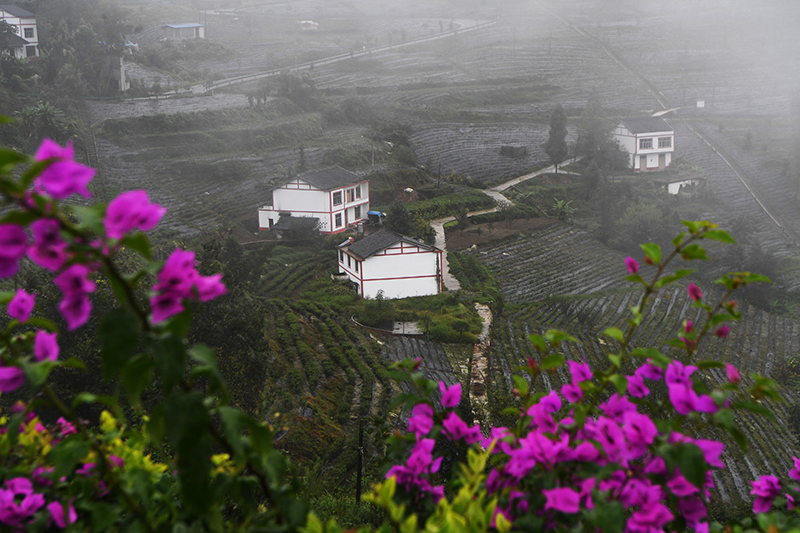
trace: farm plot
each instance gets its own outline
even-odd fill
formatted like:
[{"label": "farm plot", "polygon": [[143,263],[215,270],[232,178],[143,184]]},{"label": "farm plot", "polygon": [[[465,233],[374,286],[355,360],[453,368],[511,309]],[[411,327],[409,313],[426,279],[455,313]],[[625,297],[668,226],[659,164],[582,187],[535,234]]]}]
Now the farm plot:
[{"label": "farm plot", "polygon": [[531,302],[558,295],[583,294],[619,289],[628,286],[622,279],[624,275],[623,254],[608,249],[584,231],[561,224],[554,224],[517,238],[471,252],[490,268],[498,282],[501,290],[509,303]]},{"label": "farm plot", "polygon": [[[557,298],[520,309],[497,320],[492,342],[489,374],[492,378],[487,384],[493,394],[507,394],[512,386],[508,377],[510,370],[525,363],[529,357],[540,362],[540,357],[528,339],[531,333],[541,333],[550,328],[563,329],[576,337],[580,342],[561,345],[569,359],[586,361],[592,368],[605,368],[611,341],[600,334],[607,327],[623,324],[629,313],[629,307],[638,303],[640,294],[632,292],[595,297],[573,298]],[[800,326],[796,320],[769,314],[757,308],[744,304],[742,321],[734,325],[728,338],[722,340],[712,336],[700,344],[698,358],[732,362],[742,370],[742,374],[756,372],[771,376],[779,362],[793,355],[800,342]],[[739,424],[756,452],[747,461],[743,458],[735,444],[726,440],[726,461],[729,468],[717,479],[724,502],[749,502],[749,482],[762,474],[784,472],[789,466],[790,458],[798,452],[795,439],[787,423],[788,410],[786,405],[773,402],[763,402],[776,414],[777,422],[771,422],[749,414],[737,415]],[[633,341],[634,346],[654,347],[674,356],[678,355],[666,342],[677,335],[684,320],[699,322],[700,316],[683,288],[672,288],[661,291],[654,296]],[[566,371],[560,370],[553,374],[543,376],[542,387],[549,390],[557,390],[571,379]],[[709,379],[714,383],[724,383],[727,379],[723,371],[713,371]],[[800,402],[798,395],[788,390],[783,393],[789,404]],[[725,440],[723,436],[703,430],[697,430],[704,436]],[[653,394],[662,398],[665,392],[653,386]],[[721,295],[706,294],[711,300]]]},{"label": "farm plot", "polygon": [[[718,215],[723,218],[727,218],[730,223],[733,219],[727,217],[745,217],[753,222],[761,243],[766,250],[778,255],[785,255],[789,250],[787,237],[767,215],[735,174],[711,147],[700,139],[683,124],[675,123],[676,138],[680,139],[680,157],[703,169],[708,179],[708,184],[725,208]],[[777,184],[764,183],[769,189],[781,191],[780,179]],[[779,214],[783,216],[783,209]],[[757,191],[761,194],[761,188]]]}]

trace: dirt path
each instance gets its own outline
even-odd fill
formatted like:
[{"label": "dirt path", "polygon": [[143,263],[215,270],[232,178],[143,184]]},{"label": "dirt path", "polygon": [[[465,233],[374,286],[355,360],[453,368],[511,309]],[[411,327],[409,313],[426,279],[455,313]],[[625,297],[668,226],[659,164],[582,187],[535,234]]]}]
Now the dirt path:
[{"label": "dirt path", "polygon": [[[485,380],[486,380],[488,364],[488,354],[490,346],[490,334],[492,323],[492,313],[490,307],[484,304],[476,303],[474,307],[483,321],[482,330],[474,347],[470,375],[470,386],[469,395],[471,404],[473,407],[473,412],[477,412],[485,418],[487,418],[488,412]],[[488,419],[482,420],[476,420],[472,423],[480,423],[482,427],[487,427]],[[476,409],[479,405],[480,409]]]}]

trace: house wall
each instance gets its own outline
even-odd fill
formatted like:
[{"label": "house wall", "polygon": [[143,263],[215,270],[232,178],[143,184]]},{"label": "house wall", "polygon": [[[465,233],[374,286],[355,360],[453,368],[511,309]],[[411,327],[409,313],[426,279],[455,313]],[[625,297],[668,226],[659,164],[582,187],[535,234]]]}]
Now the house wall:
[{"label": "house wall", "polygon": [[[364,182],[351,186],[329,190],[320,190],[300,179],[296,179],[272,191],[273,202],[271,206],[266,206],[259,209],[259,229],[266,230],[271,227],[270,218],[273,224],[277,223],[280,213],[289,213],[296,217],[311,217],[320,219],[320,233],[336,233],[344,231],[349,227],[367,220],[367,212],[369,208],[369,189],[368,182]],[[355,198],[355,193],[352,201],[347,201],[347,189],[361,188],[361,198]],[[333,204],[334,193],[341,193],[342,202],[337,205]],[[355,217],[355,206],[361,206],[360,217]],[[341,225],[336,224],[336,214],[340,215]]]},{"label": "house wall", "polygon": [[[421,250],[417,247],[400,243],[360,262],[345,251],[340,254],[339,272],[348,274],[351,280],[357,284],[362,297],[375,298],[380,290],[385,298],[391,299],[438,294],[441,290],[440,266],[442,258],[439,250]],[[358,272],[356,272],[356,263],[358,263]]]},{"label": "house wall", "polygon": [[[18,30],[17,35],[29,42],[28,46],[32,47],[29,52],[25,47],[14,48],[14,55],[16,59],[24,59],[28,57],[39,57],[39,51],[38,46],[39,34],[35,17],[20,17],[14,16],[7,12],[0,9],[0,20],[4,20],[9,24],[15,26]],[[25,37],[26,29],[32,30],[32,37]]]},{"label": "house wall", "polygon": [[[671,163],[671,156],[675,149],[675,143],[674,132],[670,131],[633,134],[627,128],[620,124],[615,128],[614,133],[615,139],[622,149],[628,154],[630,167],[637,171],[657,170],[660,168],[659,161],[659,155],[664,153],[664,168],[668,167]],[[640,148],[640,139],[652,139],[653,148]],[[659,148],[659,138],[665,138],[670,137],[670,147],[666,148]],[[642,166],[642,156],[646,158]]]}]

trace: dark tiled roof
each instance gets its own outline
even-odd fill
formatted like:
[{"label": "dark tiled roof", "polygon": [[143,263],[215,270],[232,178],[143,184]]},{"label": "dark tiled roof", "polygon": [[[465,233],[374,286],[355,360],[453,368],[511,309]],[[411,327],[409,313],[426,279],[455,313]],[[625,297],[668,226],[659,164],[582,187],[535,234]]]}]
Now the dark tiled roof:
[{"label": "dark tiled roof", "polygon": [[[30,44],[28,41],[14,34],[7,34],[4,36],[6,41],[6,46],[14,48],[24,47]],[[0,35],[0,39],[4,38]]]},{"label": "dark tiled roof", "polygon": [[658,132],[673,131],[673,127],[672,129],[662,117],[638,117],[636,118],[627,118],[620,121],[623,124],[634,134]]},{"label": "dark tiled roof", "polygon": [[330,190],[340,188],[363,181],[365,180],[354,173],[337,166],[326,168],[301,174],[298,178],[322,190]]},{"label": "dark tiled roof", "polygon": [[426,250],[436,250],[436,248],[414,238],[408,237],[387,229],[381,229],[381,230],[358,241],[351,245],[347,248],[348,252],[363,260],[368,258],[376,253],[401,241],[420,247]]},{"label": "dark tiled roof", "polygon": [[0,10],[4,11],[9,14],[16,17],[35,17],[35,15],[15,5],[7,4],[0,4]]},{"label": "dark tiled roof", "polygon": [[280,217],[279,221],[274,225],[272,229],[285,231],[292,230],[303,230],[311,227],[316,224],[319,224],[319,218],[299,217],[286,216]]}]

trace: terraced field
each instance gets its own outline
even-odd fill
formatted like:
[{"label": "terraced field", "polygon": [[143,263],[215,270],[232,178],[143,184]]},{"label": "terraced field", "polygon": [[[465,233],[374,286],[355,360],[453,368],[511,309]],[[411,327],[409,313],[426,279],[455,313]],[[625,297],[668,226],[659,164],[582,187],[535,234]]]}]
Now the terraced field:
[{"label": "terraced field", "polygon": [[624,255],[604,246],[582,230],[562,224],[554,224],[547,227],[492,246],[486,247],[470,253],[474,254],[492,270],[508,303],[515,304],[536,301],[555,296],[589,294],[600,291],[612,291],[628,286],[620,280],[624,272]]}]

